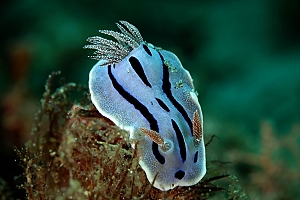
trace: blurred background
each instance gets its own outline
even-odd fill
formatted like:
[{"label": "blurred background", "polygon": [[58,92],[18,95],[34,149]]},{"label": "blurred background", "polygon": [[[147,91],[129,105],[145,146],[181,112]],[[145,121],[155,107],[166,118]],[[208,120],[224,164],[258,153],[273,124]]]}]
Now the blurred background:
[{"label": "blurred background", "polygon": [[66,82],[74,82],[87,85],[89,71],[96,62],[86,57],[93,54],[93,50],[83,50],[87,37],[98,35],[98,29],[118,30],[115,24],[119,20],[126,20],[137,27],[146,41],[175,53],[180,59],[184,67],[189,70],[193,78],[203,112],[206,142],[213,135],[217,136],[207,148],[207,162],[221,161],[229,162],[221,167],[236,175],[245,192],[253,199],[295,199],[300,196],[300,155],[300,2],[296,0],[192,0],[188,1],[170,0],[161,1],[155,0],[142,2],[137,0],[115,1],[91,0],[87,1],[53,0],[42,1],[34,0],[1,0],[0,5],[0,114],[1,121],[0,130],[0,192],[10,192],[14,198],[24,198],[24,192],[15,186],[23,182],[21,177],[22,169],[14,159],[18,159],[13,150],[14,146],[21,148],[30,137],[30,131],[34,120],[34,116],[40,105],[39,100],[42,96],[46,79],[51,72],[60,70]]}]

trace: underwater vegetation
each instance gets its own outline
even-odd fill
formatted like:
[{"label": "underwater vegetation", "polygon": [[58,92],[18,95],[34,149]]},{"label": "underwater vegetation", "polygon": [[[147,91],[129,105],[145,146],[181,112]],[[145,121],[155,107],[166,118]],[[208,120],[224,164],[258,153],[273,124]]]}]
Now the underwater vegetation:
[{"label": "underwater vegetation", "polygon": [[262,193],[265,199],[297,199],[300,193],[299,189],[300,175],[300,159],[299,155],[300,149],[300,124],[294,124],[287,134],[289,136],[278,136],[278,134],[271,122],[267,120],[261,122],[260,133],[260,138],[261,148],[259,149],[259,153],[249,152],[239,152],[235,150],[230,151],[228,156],[230,161],[236,164],[236,168],[239,173],[248,174],[247,181],[251,182],[252,186],[247,186],[246,191],[252,191],[252,198],[259,198],[258,192]]},{"label": "underwater vegetation", "polygon": [[[51,87],[53,80],[59,73],[53,73],[49,78],[46,84],[46,90],[41,101],[41,107],[36,115],[35,124],[32,130],[33,139],[28,141],[22,149],[17,150],[26,180],[20,187],[26,190],[27,199],[206,199],[213,197],[235,199],[247,198],[234,175],[228,173],[213,163],[208,162],[208,172],[202,181],[191,187],[178,187],[167,192],[160,191],[152,186],[148,181],[144,172],[138,164],[137,152],[131,148],[128,139],[128,133],[120,129],[109,120],[98,113],[91,103],[86,88],[74,83],[65,84],[53,91]],[[80,101],[73,99],[82,99]]]}]

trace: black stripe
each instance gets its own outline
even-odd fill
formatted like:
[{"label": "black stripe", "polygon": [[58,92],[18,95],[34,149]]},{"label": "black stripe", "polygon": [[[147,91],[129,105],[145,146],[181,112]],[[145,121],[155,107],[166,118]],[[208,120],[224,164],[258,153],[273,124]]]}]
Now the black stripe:
[{"label": "black stripe", "polygon": [[193,130],[192,132],[193,128],[192,122],[188,116],[187,112],[185,110],[181,104],[177,102],[175,98],[173,96],[171,90],[171,84],[169,80],[169,74],[168,67],[169,66],[165,65],[163,56],[158,52],[162,61],[163,65],[163,83],[162,88],[164,92],[171,102],[177,109],[181,114],[187,123],[190,129],[191,134],[192,134],[191,136],[193,136]]},{"label": "black stripe", "polygon": [[196,163],[198,158],[198,152],[197,150],[194,156],[194,163]]},{"label": "black stripe", "polygon": [[152,87],[148,80],[147,79],[147,78],[144,72],[143,68],[138,59],[132,56],[129,59],[129,61],[132,67],[140,78],[144,83],[147,86],[151,88]]},{"label": "black stripe", "polygon": [[165,158],[162,156],[158,150],[158,146],[159,147],[157,143],[153,142],[152,143],[152,151],[155,157],[158,161],[159,163],[163,165],[165,162]]},{"label": "black stripe", "polygon": [[174,176],[176,178],[180,180],[185,176],[185,172],[181,170],[180,170],[176,172]]},{"label": "black stripe", "polygon": [[177,138],[179,146],[180,152],[181,157],[183,162],[184,163],[186,159],[186,150],[185,143],[182,133],[177,124],[173,119],[171,119],[173,128],[175,131]]},{"label": "black stripe", "polygon": [[[130,103],[138,110],[140,111],[140,112],[149,123],[150,125],[150,129],[155,131],[158,132],[159,132],[159,130],[158,125],[156,120],[153,116],[143,104],[142,104],[134,97],[125,90],[124,89],[117,81],[113,75],[111,71],[111,65],[109,65],[108,68],[108,73],[109,77],[111,80],[112,84],[117,91],[118,91],[120,95]],[[159,153],[157,144],[153,142],[152,145],[152,150],[154,155],[158,161],[162,164],[166,163],[165,162],[165,158]]]},{"label": "black stripe", "polygon": [[170,111],[166,104],[161,100],[157,98],[155,98],[160,106],[165,110],[168,112]]},{"label": "black stripe", "polygon": [[143,43],[143,47],[145,51],[146,51],[148,55],[152,56],[152,54],[148,47],[144,44]]}]

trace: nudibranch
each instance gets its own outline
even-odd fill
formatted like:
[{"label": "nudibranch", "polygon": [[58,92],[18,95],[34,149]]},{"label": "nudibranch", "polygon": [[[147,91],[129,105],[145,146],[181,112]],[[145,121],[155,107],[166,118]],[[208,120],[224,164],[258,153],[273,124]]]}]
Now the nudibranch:
[{"label": "nudibranch", "polygon": [[109,30],[99,30],[100,33],[114,37],[116,42],[99,36],[90,37],[86,40],[91,43],[83,48],[97,50],[91,58],[99,60],[90,71],[89,78],[89,88],[92,102],[100,113],[111,120],[118,126],[130,133],[130,141],[133,148],[138,148],[139,164],[145,172],[149,182],[162,191],[166,191],[178,186],[190,186],[199,182],[206,173],[206,167],[205,148],[203,134],[203,120],[202,113],[190,74],[182,65],[176,55],[171,52],[164,50],[144,41],[140,33],[136,27],[125,21],[120,21],[117,25],[121,32],[117,32]]}]

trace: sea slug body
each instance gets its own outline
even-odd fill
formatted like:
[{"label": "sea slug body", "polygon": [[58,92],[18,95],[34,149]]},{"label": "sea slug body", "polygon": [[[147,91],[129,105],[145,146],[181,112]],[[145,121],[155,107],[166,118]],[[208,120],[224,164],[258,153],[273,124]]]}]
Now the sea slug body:
[{"label": "sea slug body", "polygon": [[117,42],[96,36],[87,39],[91,43],[84,48],[97,50],[92,58],[99,60],[89,73],[89,87],[93,104],[102,115],[108,118],[121,128],[129,132],[133,148],[138,148],[140,165],[145,172],[150,184],[155,178],[154,187],[166,191],[177,186],[190,186],[196,184],[202,179],[206,172],[205,146],[203,136],[203,120],[201,108],[194,88],[190,74],[183,66],[175,54],[157,47],[145,42],[137,28],[126,21],[120,21],[117,25],[121,32],[103,30],[99,32],[114,37]]}]

